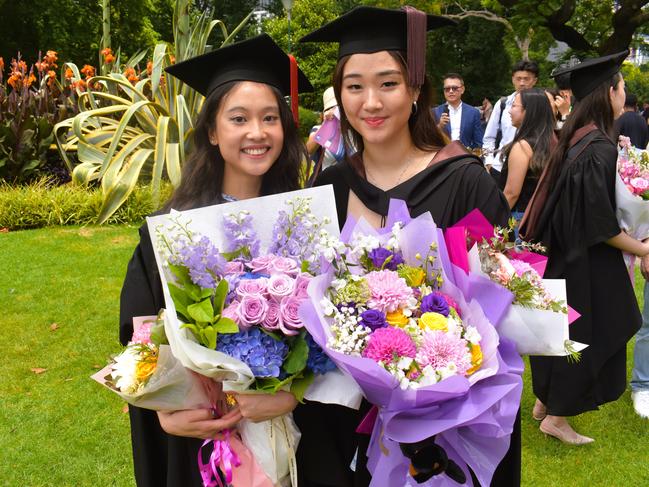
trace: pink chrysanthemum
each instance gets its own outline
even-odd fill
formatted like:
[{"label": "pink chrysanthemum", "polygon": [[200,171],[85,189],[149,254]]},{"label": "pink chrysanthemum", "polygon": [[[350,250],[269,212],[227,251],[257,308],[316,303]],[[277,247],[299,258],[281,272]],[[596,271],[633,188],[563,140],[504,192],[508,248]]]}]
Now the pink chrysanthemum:
[{"label": "pink chrysanthemum", "polygon": [[445,367],[452,363],[457,367],[458,374],[463,375],[471,368],[471,355],[466,340],[442,331],[435,330],[425,333],[423,342],[416,356],[417,363],[423,368],[429,365],[435,369],[440,369]]},{"label": "pink chrysanthemum", "polygon": [[449,306],[455,310],[457,314],[461,319],[461,313],[460,308],[457,302],[447,294],[439,292],[437,293],[442,296],[447,302]]},{"label": "pink chrysanthemum", "polygon": [[416,354],[416,345],[410,336],[402,329],[390,327],[384,327],[376,330],[369,335],[369,339],[366,348],[362,351],[362,356],[373,360],[377,362],[382,361],[385,365],[404,357],[414,358]]},{"label": "pink chrysanthemum", "polygon": [[371,296],[367,303],[369,308],[376,309],[384,313],[393,312],[405,306],[409,298],[413,296],[412,289],[407,286],[405,279],[398,276],[397,272],[388,270],[369,272],[365,277],[370,290]]}]

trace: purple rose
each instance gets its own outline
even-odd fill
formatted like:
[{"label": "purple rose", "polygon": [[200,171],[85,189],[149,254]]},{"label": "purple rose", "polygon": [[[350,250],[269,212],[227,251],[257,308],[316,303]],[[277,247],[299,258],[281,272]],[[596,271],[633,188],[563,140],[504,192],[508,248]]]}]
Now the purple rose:
[{"label": "purple rose", "polygon": [[[369,252],[368,256],[372,263],[375,267],[381,269],[381,268],[389,270],[396,271],[398,265],[404,263],[403,259],[400,254],[391,251],[383,247],[379,247]],[[391,258],[389,262],[383,268],[385,261]]]},{"label": "purple rose", "polygon": [[238,261],[230,261],[225,264],[224,273],[226,276],[229,275],[238,275],[243,273],[244,271],[244,267],[242,262]]},{"label": "purple rose", "polygon": [[268,301],[268,310],[265,318],[261,325],[264,329],[274,331],[280,329],[280,307],[278,303],[273,301]]},{"label": "purple rose", "polygon": [[387,326],[386,316],[380,311],[372,309],[364,311],[360,316],[361,320],[358,324],[363,325],[369,328],[373,331],[379,328]]},{"label": "purple rose", "polygon": [[296,331],[304,326],[300,318],[298,313],[300,305],[303,300],[292,296],[284,297],[280,304],[280,328],[285,335],[295,335],[299,332]]},{"label": "purple rose", "polygon": [[271,298],[279,302],[285,297],[289,296],[293,293],[295,282],[293,278],[283,274],[277,274],[270,277],[267,287],[267,291]]},{"label": "purple rose", "polygon": [[255,273],[267,273],[269,264],[277,257],[271,254],[270,255],[266,255],[254,258],[247,264],[251,271]]},{"label": "purple rose", "polygon": [[238,284],[236,290],[237,296],[242,297],[248,295],[258,295],[262,296],[268,293],[267,292],[268,280],[265,278],[260,278],[256,279],[242,279]]},{"label": "purple rose", "polygon": [[275,259],[268,265],[268,269],[271,274],[284,274],[292,276],[296,276],[299,272],[299,269],[297,264],[293,259],[282,257],[275,256]]},{"label": "purple rose", "polygon": [[266,316],[268,309],[268,302],[262,295],[244,295],[240,302],[237,310],[241,325],[248,327],[262,323]]},{"label": "purple rose", "polygon": [[305,273],[300,273],[297,277],[295,281],[295,287],[293,295],[300,298],[308,298],[307,289],[309,284],[312,278],[311,274]]},{"label": "purple rose", "polygon": [[240,319],[237,310],[239,305],[239,301],[233,301],[227,307],[222,310],[222,316],[228,318],[232,319],[234,321],[239,325],[240,323]]},{"label": "purple rose", "polygon": [[444,316],[449,316],[449,306],[448,302],[442,294],[436,292],[432,292],[424,297],[422,300],[420,308],[422,313],[431,312],[442,314]]}]

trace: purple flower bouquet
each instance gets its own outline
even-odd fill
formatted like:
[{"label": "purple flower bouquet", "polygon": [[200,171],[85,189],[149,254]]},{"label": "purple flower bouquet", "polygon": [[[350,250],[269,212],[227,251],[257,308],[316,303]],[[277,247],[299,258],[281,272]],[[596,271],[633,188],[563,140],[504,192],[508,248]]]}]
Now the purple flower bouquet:
[{"label": "purple flower bouquet", "polygon": [[[301,303],[308,300],[306,289],[312,277],[320,268],[320,241],[331,240],[330,231],[337,233],[336,223],[325,214],[315,215],[311,209],[311,193],[322,193],[320,189],[237,202],[151,218],[149,224],[165,293],[165,332],[173,353],[184,366],[222,384],[224,392],[274,393],[280,390],[290,390],[296,397],[357,407],[360,403],[361,393],[352,381],[340,372],[307,332],[298,313]],[[268,421],[253,423],[245,420],[239,423],[238,430],[242,439],[273,483],[278,485],[283,479],[296,477],[292,458],[300,436],[290,414]],[[351,386],[345,390],[331,386],[342,382]]]},{"label": "purple flower bouquet", "polygon": [[308,289],[311,300],[301,310],[303,321],[314,339],[341,369],[351,375],[378,411],[372,427],[370,416],[362,424],[372,430],[367,462],[373,479],[371,485],[456,485],[470,479],[469,467],[482,485],[489,485],[496,468],[508,449],[513,425],[520,402],[522,362],[511,343],[501,343],[490,319],[493,309],[505,309],[511,303],[511,296],[503,295],[495,284],[483,288],[482,295],[493,302],[487,314],[478,301],[469,300],[453,280],[453,269],[447,254],[443,237],[428,213],[411,220],[404,203],[393,200],[388,217],[387,231],[377,231],[364,222],[347,221],[341,236],[342,244],[330,255],[331,268],[312,280]]}]

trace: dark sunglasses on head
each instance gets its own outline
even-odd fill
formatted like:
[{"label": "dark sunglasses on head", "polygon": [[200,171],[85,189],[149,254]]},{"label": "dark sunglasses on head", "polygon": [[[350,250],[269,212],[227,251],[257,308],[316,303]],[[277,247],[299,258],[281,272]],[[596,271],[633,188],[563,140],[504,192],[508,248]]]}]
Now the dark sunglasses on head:
[{"label": "dark sunglasses on head", "polygon": [[448,86],[443,88],[444,91],[447,92],[459,91],[460,90],[462,86]]}]

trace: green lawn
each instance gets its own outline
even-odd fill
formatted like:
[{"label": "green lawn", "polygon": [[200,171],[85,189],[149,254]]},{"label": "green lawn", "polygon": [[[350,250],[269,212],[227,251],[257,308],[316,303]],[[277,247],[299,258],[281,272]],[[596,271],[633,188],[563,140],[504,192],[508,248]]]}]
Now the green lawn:
[{"label": "green lawn", "polygon": [[[135,227],[72,228],[68,227],[0,234],[0,259],[6,269],[0,278],[0,303],[5,307],[0,326],[0,348],[4,352],[0,369],[0,486],[133,486],[128,419],[120,399],[89,379],[97,367],[104,365],[108,356],[118,350],[118,308],[119,292],[128,259],[138,238]],[[553,439],[544,437],[530,416],[533,400],[529,380],[529,371],[525,373],[526,386],[523,397],[523,486],[649,486],[649,421],[638,418],[633,412],[628,391],[618,402],[606,406],[598,412],[584,414],[574,422],[577,430],[597,439],[594,444],[579,448],[565,446]],[[636,291],[641,292],[641,280],[638,275]],[[30,369],[47,369],[38,375]],[[629,370],[632,349],[629,345]]]}]

